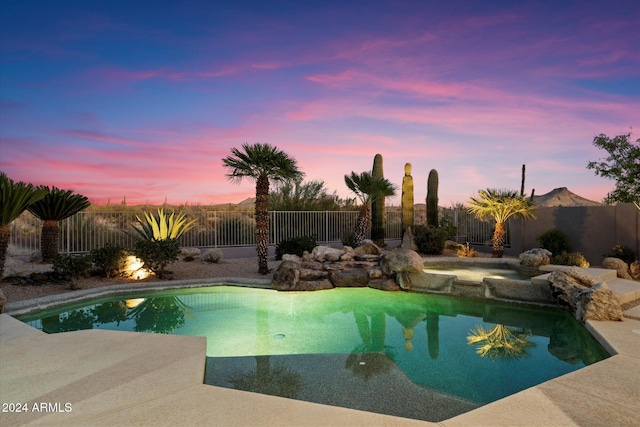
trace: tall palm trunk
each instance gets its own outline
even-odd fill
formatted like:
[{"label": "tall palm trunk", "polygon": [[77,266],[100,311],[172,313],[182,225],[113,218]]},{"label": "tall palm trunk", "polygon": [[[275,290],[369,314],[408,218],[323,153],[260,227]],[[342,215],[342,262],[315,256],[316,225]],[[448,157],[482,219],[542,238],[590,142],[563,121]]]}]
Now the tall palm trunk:
[{"label": "tall palm trunk", "polygon": [[8,245],[10,237],[10,229],[9,224],[0,225],[0,279],[2,278],[4,271],[4,267],[7,254],[8,250]]},{"label": "tall palm trunk", "polygon": [[503,255],[506,242],[506,223],[501,222],[496,224],[495,230],[493,238],[492,257],[495,258],[501,258]]},{"label": "tall palm trunk", "polygon": [[268,223],[269,219],[268,206],[269,184],[269,180],[267,176],[259,176],[257,180],[256,187],[255,219],[256,223],[256,239],[259,273],[265,275],[269,273],[268,264]]},{"label": "tall palm trunk", "polygon": [[49,264],[58,253],[59,241],[59,234],[60,232],[58,220],[45,220],[43,224],[41,238],[41,244],[42,262]]},{"label": "tall palm trunk", "polygon": [[364,203],[362,207],[360,208],[357,220],[357,223],[354,232],[353,239],[355,247],[361,246],[366,237],[366,231],[368,227],[370,220],[370,206],[368,203]]}]

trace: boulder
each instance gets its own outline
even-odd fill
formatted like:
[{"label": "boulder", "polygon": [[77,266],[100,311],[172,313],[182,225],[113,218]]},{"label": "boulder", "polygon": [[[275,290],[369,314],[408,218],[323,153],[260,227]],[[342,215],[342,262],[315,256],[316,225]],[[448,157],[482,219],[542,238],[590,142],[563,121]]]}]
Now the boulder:
[{"label": "boulder", "polygon": [[338,261],[343,253],[344,252],[340,249],[333,248],[329,246],[316,246],[312,252],[313,259],[321,262],[326,260],[327,261]]},{"label": "boulder", "polygon": [[314,269],[310,269],[300,268],[300,280],[305,281],[315,281],[328,279],[329,275],[328,271],[323,271]]},{"label": "boulder", "polygon": [[323,280],[311,281],[304,281],[302,280],[298,282],[294,290],[297,291],[311,291],[329,289],[333,289],[332,283],[327,279]]},{"label": "boulder", "polygon": [[410,228],[409,226],[405,231],[403,235],[402,242],[400,247],[405,249],[409,249],[417,252],[418,251],[418,247],[415,241],[414,235],[413,235],[411,226]]},{"label": "boulder", "polygon": [[521,265],[529,267],[537,268],[540,266],[549,264],[551,257],[552,253],[545,249],[539,248],[535,248],[524,252],[519,255],[519,258],[521,262]]},{"label": "boulder", "polygon": [[377,267],[373,267],[375,268],[368,268],[366,269],[368,273],[370,279],[378,279],[383,277],[384,276],[382,271],[381,268]]},{"label": "boulder", "polygon": [[301,263],[301,261],[302,261],[300,257],[294,254],[283,254],[282,257],[282,261],[292,261],[297,263]]},{"label": "boulder", "polygon": [[332,272],[330,276],[331,283],[336,287],[366,287],[369,282],[369,275],[366,269],[351,269],[347,270],[336,271]]},{"label": "boulder", "polygon": [[444,249],[453,250],[461,250],[466,248],[465,245],[455,242],[451,240],[446,240],[445,243]]},{"label": "boulder", "polygon": [[382,250],[370,240],[365,240],[363,244],[354,249],[354,257],[357,255],[382,255]]},{"label": "boulder", "polygon": [[592,278],[578,268],[573,267],[564,271],[555,271],[550,274],[548,279],[550,283],[552,296],[557,300],[559,304],[568,307],[576,318],[581,321],[590,320],[622,320],[622,312],[620,306],[619,298],[603,283],[596,284]]},{"label": "boulder", "polygon": [[612,257],[606,257],[602,262],[602,268],[616,270],[617,276],[619,278],[627,280],[633,280],[633,279],[630,273],[629,266],[622,260],[618,258]]},{"label": "boulder", "polygon": [[323,264],[322,262],[314,261],[305,261],[303,256],[303,260],[301,263],[301,268],[317,270],[323,270]]},{"label": "boulder", "polygon": [[630,266],[630,274],[633,280],[640,281],[640,261],[634,261]]},{"label": "boulder", "polygon": [[600,283],[590,288],[582,291],[576,295],[577,305],[575,316],[578,321],[583,322],[588,320],[607,321],[623,321],[623,316],[618,296],[612,291],[608,287],[606,283]]},{"label": "boulder", "polygon": [[374,279],[369,281],[368,287],[375,289],[386,291],[400,291],[401,289],[397,282],[393,279],[389,278],[390,279]]},{"label": "boulder", "polygon": [[430,292],[450,292],[454,281],[456,277],[452,275],[429,274],[422,272],[404,272],[396,274],[396,281],[402,289],[423,293]]},{"label": "boulder", "polygon": [[424,267],[424,262],[421,256],[413,250],[401,248],[396,248],[386,252],[381,263],[383,270],[387,274],[391,272],[397,273],[408,272],[422,272]]},{"label": "boulder", "polygon": [[179,260],[190,260],[192,261],[201,257],[201,252],[199,248],[195,247],[182,247],[178,256]]},{"label": "boulder", "polygon": [[297,285],[300,279],[300,265],[292,261],[283,261],[273,275],[272,280],[272,287],[277,290],[286,291],[297,290]]}]

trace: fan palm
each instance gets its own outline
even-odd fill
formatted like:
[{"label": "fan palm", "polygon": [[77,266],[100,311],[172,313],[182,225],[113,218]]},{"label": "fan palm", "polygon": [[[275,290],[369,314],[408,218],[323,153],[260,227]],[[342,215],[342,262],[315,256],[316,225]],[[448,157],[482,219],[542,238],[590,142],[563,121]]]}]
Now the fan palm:
[{"label": "fan palm", "polygon": [[0,279],[4,271],[4,266],[7,253],[10,234],[10,229],[9,225],[18,217],[33,203],[43,198],[47,193],[47,189],[20,182],[16,183],[8,177],[4,172],[0,172]]},{"label": "fan palm", "polygon": [[509,218],[514,217],[521,217],[527,219],[535,219],[534,211],[535,207],[532,200],[528,197],[520,196],[516,191],[505,189],[487,189],[478,191],[478,197],[472,197],[469,203],[469,212],[474,214],[479,219],[494,219],[496,223],[493,239],[492,257],[499,258],[503,256],[506,242],[506,223]]},{"label": "fan palm", "polygon": [[234,182],[239,183],[245,178],[256,183],[255,219],[256,225],[256,239],[259,274],[269,274],[267,260],[268,256],[269,216],[269,189],[270,181],[281,182],[292,180],[301,179],[304,175],[298,168],[296,160],[276,147],[267,144],[257,143],[255,144],[243,144],[242,149],[232,148],[232,155],[222,159],[224,167],[228,168],[227,178]]},{"label": "fan palm", "polygon": [[42,262],[51,262],[58,253],[60,228],[59,230],[59,222],[88,207],[90,203],[87,197],[79,194],[75,194],[70,190],[64,190],[54,187],[50,188],[46,187],[47,193],[43,198],[29,206],[27,210],[43,221],[41,237]]},{"label": "fan palm", "polygon": [[356,226],[353,236],[354,246],[360,246],[365,239],[371,216],[371,203],[382,198],[387,197],[394,196],[396,191],[396,186],[392,184],[389,180],[383,177],[375,176],[370,172],[365,171],[359,174],[353,172],[349,175],[344,175],[345,183],[350,190],[355,193],[360,200],[362,204],[359,210]]}]

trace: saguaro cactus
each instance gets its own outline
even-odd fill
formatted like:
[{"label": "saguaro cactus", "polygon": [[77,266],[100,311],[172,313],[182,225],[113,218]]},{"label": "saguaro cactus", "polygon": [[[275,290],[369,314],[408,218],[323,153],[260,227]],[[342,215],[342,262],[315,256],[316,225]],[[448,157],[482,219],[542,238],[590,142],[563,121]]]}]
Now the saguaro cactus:
[{"label": "saguaro cactus", "polygon": [[522,197],[524,196],[525,182],[525,175],[526,167],[524,163],[522,166],[522,170],[521,187],[520,196]]},{"label": "saguaro cactus", "polygon": [[426,202],[426,211],[427,225],[431,225],[435,227],[439,227],[438,214],[438,174],[436,170],[432,169],[429,174],[428,179],[427,193]]},{"label": "saguaro cactus", "polygon": [[[385,237],[385,198],[382,197],[373,201],[371,207],[371,216],[372,220],[371,237],[373,242],[379,245],[383,245]],[[383,169],[383,160],[382,155],[376,154],[373,161],[372,176],[377,177],[384,178]]]},{"label": "saguaro cactus", "polygon": [[402,231],[403,235],[408,227],[413,227],[414,215],[414,189],[413,178],[411,174],[412,167],[411,163],[405,163],[404,170],[405,174],[403,178],[402,185],[401,207],[402,213]]}]

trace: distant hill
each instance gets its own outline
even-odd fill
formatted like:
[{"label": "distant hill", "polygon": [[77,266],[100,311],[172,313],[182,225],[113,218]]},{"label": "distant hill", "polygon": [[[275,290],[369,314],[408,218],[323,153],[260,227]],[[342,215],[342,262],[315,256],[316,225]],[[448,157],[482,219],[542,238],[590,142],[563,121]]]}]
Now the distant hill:
[{"label": "distant hill", "polygon": [[535,205],[539,207],[558,207],[595,206],[600,206],[603,204],[582,197],[570,191],[565,187],[561,187],[553,190],[548,193],[538,196],[534,196],[533,200]]}]

